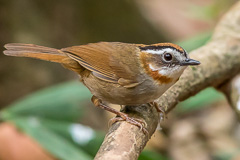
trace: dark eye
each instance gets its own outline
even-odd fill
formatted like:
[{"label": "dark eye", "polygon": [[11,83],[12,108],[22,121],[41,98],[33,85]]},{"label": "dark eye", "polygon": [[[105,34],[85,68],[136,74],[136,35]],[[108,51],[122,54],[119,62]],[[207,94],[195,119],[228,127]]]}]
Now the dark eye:
[{"label": "dark eye", "polygon": [[167,61],[171,61],[172,59],[172,55],[169,53],[165,53],[164,56],[164,60]]}]

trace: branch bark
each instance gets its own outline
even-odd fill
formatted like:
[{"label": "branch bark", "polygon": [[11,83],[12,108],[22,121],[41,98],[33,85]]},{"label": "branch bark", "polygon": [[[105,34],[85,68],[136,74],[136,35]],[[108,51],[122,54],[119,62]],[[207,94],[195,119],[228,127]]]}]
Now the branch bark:
[{"label": "branch bark", "polygon": [[240,75],[238,75],[232,79],[222,86],[221,87],[220,89],[225,95],[228,100],[229,103],[235,112],[238,118],[239,121],[240,119]]},{"label": "branch bark", "polygon": [[[157,100],[158,104],[164,108],[167,113],[171,111],[175,107],[177,103],[186,99],[204,89],[210,86],[218,87],[229,79],[231,79],[240,72],[240,2],[238,2],[222,19],[217,26],[211,40],[204,46],[190,53],[191,57],[201,62],[201,65],[196,67],[188,67],[184,72],[179,81],[166,92]],[[103,160],[107,159],[122,160],[120,159],[128,160],[137,159],[142,150],[149,139],[137,127],[124,122],[117,122],[111,126],[95,158],[97,160]],[[146,104],[141,106],[135,107],[126,106],[125,112],[135,117],[145,120],[147,124],[147,129],[149,133],[149,137],[151,137],[157,126],[157,114],[155,109],[147,106]]]},{"label": "branch bark", "polygon": [[149,139],[149,137],[147,136],[151,136],[155,131],[158,123],[159,115],[154,107],[150,107],[149,105],[145,104],[137,107],[125,106],[123,112],[124,112],[131,116],[139,119],[143,119],[147,124],[148,135],[146,135],[141,131],[140,132],[139,128],[124,121],[115,123],[111,126],[95,158],[95,160],[132,160],[137,159],[139,155],[145,146]]}]

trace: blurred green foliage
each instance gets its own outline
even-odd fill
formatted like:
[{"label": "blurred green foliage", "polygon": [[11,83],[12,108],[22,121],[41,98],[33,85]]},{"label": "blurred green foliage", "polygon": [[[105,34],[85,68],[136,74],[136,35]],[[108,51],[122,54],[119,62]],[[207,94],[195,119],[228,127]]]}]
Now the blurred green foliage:
[{"label": "blurred green foliage", "polygon": [[198,19],[207,20],[213,21],[211,20],[215,19],[220,18],[218,17],[227,11],[236,0],[212,0],[211,4],[205,6],[193,5],[190,7],[192,12],[192,16]]},{"label": "blurred green foliage", "polygon": [[144,150],[139,157],[138,160],[169,160],[169,158],[167,158],[167,157],[160,154],[156,152],[149,150]]},{"label": "blurred green foliage", "polygon": [[57,120],[70,121],[75,121],[79,119],[83,115],[85,111],[83,106],[86,104],[82,103],[91,96],[90,91],[79,82],[75,81],[76,82],[69,82],[42,90],[32,94],[12,104],[5,109],[1,112],[1,116],[5,119],[11,119],[11,117],[22,116],[30,116],[28,115]]},{"label": "blurred green foliage", "polygon": [[[237,150],[233,152],[226,152],[228,151],[224,152],[217,152],[214,156],[214,160],[237,160],[240,158],[238,158],[237,154],[238,156],[240,152],[240,148],[239,150]],[[236,155],[237,157],[235,157]]]},{"label": "blurred green foliage", "polygon": [[199,34],[195,36],[184,41],[176,42],[175,43],[181,46],[188,52],[189,52],[204,45],[210,38],[212,33],[210,32],[205,32],[200,34]]},{"label": "blurred green foliage", "polygon": [[[62,160],[79,160],[79,157],[82,157],[82,159],[87,160],[91,160],[92,158],[90,155],[85,152],[79,147],[77,147],[74,145],[67,139],[55,132],[49,128],[44,125],[46,125],[48,121],[42,121],[39,119],[35,117],[30,117],[27,116],[23,117],[19,117],[13,118],[9,121],[13,123],[23,131],[38,141],[38,143],[56,157]],[[58,125],[60,128],[61,126],[61,120]]]},{"label": "blurred green foliage", "polygon": [[[33,94],[16,102],[0,112],[0,117],[5,121],[9,121],[15,124],[16,126],[35,139],[46,149],[56,157],[63,160],[78,160],[80,156],[85,160],[92,159],[103,139],[103,133],[94,131],[94,130],[79,124],[75,123],[84,115],[85,111],[86,100],[90,98],[90,92],[81,83],[74,81],[48,88]],[[84,134],[87,131],[86,135],[92,132],[92,137],[78,137],[80,135]],[[76,135],[77,137],[81,140],[76,140]],[[81,130],[78,130],[80,126]]]},{"label": "blurred green foliage", "polygon": [[188,99],[178,104],[178,107],[176,107],[176,111],[183,113],[193,111],[199,109],[203,109],[201,108],[205,107],[211,103],[212,103],[219,100],[224,99],[224,95],[217,91],[213,88],[208,88],[198,93],[196,96],[188,98]]}]

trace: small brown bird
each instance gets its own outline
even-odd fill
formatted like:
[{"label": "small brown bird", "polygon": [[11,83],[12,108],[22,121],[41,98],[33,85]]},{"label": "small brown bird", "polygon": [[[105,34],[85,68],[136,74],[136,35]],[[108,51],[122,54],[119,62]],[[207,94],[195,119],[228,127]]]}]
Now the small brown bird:
[{"label": "small brown bird", "polygon": [[189,58],[185,50],[179,46],[171,43],[161,43],[149,45],[139,44],[132,44],[116,42],[101,42],[97,43],[92,43],[85,45],[76,46],[59,49],[50,48],[31,44],[11,43],[4,46],[7,50],[4,51],[4,55],[24,57],[30,57],[55,62],[60,63],[66,68],[76,72],[80,75],[82,83],[93,93],[92,101],[95,105],[118,115],[122,119],[141,128],[143,127],[143,121],[136,119],[130,117],[126,114],[116,110],[106,105],[108,103],[123,105],[129,105],[133,106],[147,103],[151,103],[160,96],[179,79],[185,68],[189,65],[199,65],[200,62]]}]

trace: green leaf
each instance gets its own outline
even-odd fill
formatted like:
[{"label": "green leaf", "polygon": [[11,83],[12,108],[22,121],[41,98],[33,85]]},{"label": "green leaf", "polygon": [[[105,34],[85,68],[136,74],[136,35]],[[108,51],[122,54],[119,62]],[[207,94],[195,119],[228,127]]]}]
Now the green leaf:
[{"label": "green leaf", "polygon": [[41,122],[45,127],[51,130],[55,133],[63,137],[73,144],[80,147],[82,150],[93,156],[96,155],[97,152],[104,138],[104,134],[102,132],[98,132],[87,126],[81,125],[83,124],[71,123],[62,121],[50,120],[46,119],[42,119]]},{"label": "green leaf", "polygon": [[196,35],[193,37],[183,41],[177,42],[175,43],[177,44],[184,48],[185,50],[189,52],[202,46],[209,40],[211,36],[211,32],[206,32]]},{"label": "green leaf", "polygon": [[167,160],[170,158],[167,158],[167,157],[160,154],[156,152],[148,150],[143,150],[143,151],[140,155],[138,159],[139,160]]},{"label": "green leaf", "polygon": [[79,82],[73,81],[75,82],[70,82],[62,84],[39,91],[28,96],[16,102],[9,106],[4,110],[0,113],[2,118],[6,120],[6,119],[10,119],[16,116],[37,116],[52,119],[70,121],[74,121],[83,115],[85,110],[84,107],[86,105],[86,101],[90,102],[91,95],[87,88],[85,87]]},{"label": "green leaf", "polygon": [[235,1],[233,0],[213,0],[212,2],[208,4],[203,6],[195,5],[191,5],[190,10],[190,12],[189,17],[194,19],[198,19],[200,20],[212,22],[212,21],[216,21],[216,19],[219,19],[219,15],[220,16],[224,13],[233,5]]},{"label": "green leaf", "polygon": [[185,112],[194,110],[202,108],[203,106],[207,106],[207,105],[219,100],[221,100],[225,98],[223,94],[217,91],[213,88],[208,88],[200,92],[195,96],[192,97],[188,99],[183,102],[180,103],[178,107],[176,107],[176,110],[179,112]]},{"label": "green leaf", "polygon": [[[56,139],[62,139],[71,145],[84,152],[94,156],[102,142],[104,137],[103,133],[96,132],[90,128],[80,124],[70,123],[77,120],[84,114],[86,104],[86,100],[90,102],[91,95],[87,88],[83,86],[80,82],[69,82],[63,84],[48,88],[34,93],[27,97],[20,100],[9,106],[4,110],[0,112],[0,116],[6,121],[12,121],[19,127],[25,131],[40,143],[47,150],[51,149],[52,143],[56,143],[53,140],[51,141],[48,140],[49,136],[56,136]],[[94,137],[85,137],[91,135],[89,133],[85,133],[84,138],[81,138],[82,132],[87,130],[92,132]],[[36,127],[33,131],[30,125],[30,121],[31,122],[37,122],[40,127]],[[54,155],[59,153],[56,151],[49,151]],[[29,122],[29,123],[23,123],[23,121]],[[60,153],[65,154],[69,154],[65,152]]]},{"label": "green leaf", "polygon": [[224,151],[226,152],[222,151],[219,151],[215,153],[214,152],[213,159],[220,160],[232,160],[237,158],[235,157],[238,157],[240,153],[240,148],[236,149],[231,150],[233,151]]},{"label": "green leaf", "polygon": [[86,160],[90,160],[94,158],[90,156],[78,147],[75,146],[69,142],[69,141],[50,130],[44,126],[38,118],[34,117],[17,117],[11,120],[15,125],[39,142],[41,146],[42,146],[46,149],[53,155],[59,159],[62,160],[77,160],[81,159]]}]

